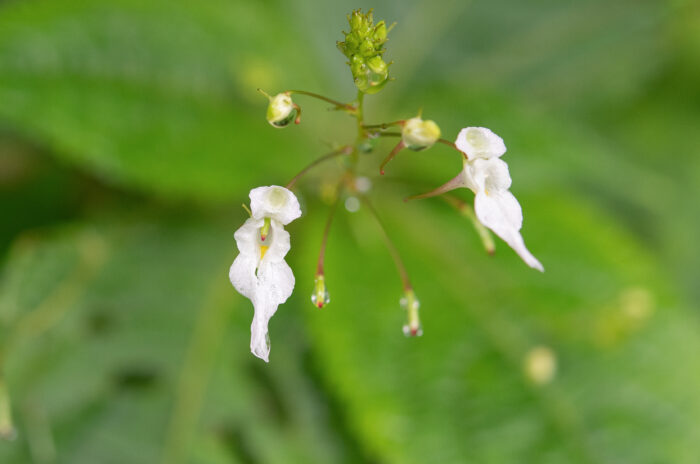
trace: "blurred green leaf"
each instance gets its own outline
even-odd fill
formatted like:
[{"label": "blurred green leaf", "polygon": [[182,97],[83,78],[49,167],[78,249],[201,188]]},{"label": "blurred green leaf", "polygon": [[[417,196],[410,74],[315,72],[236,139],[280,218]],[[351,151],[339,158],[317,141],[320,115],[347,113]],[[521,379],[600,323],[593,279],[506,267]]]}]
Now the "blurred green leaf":
[{"label": "blurred green leaf", "polygon": [[[305,55],[290,56],[277,46],[293,34],[288,25],[270,6],[260,3],[236,4],[220,0],[212,2],[169,1],[141,2],[130,0],[86,2],[78,0],[64,0],[52,2],[12,3],[2,7],[0,18],[0,115],[20,132],[38,140],[107,181],[171,195],[217,199],[226,198],[247,188],[251,172],[281,173],[277,139],[264,120],[266,102],[254,90],[261,85],[273,91],[304,82],[314,82],[313,69]],[[286,133],[285,138],[299,140],[300,134]],[[264,129],[266,137],[253,136]]]},{"label": "blurred green leaf", "polygon": [[[693,462],[698,452],[698,431],[693,419],[700,411],[697,392],[700,387],[696,356],[700,343],[697,322],[690,313],[677,307],[659,269],[629,236],[573,198],[525,197],[525,241],[547,268],[542,276],[528,268],[500,241],[495,258],[486,257],[468,223],[456,224],[449,209],[422,205],[384,205],[391,231],[404,254],[421,306],[425,335],[418,339],[405,339],[400,331],[405,316],[399,306],[400,286],[391,262],[368,217],[353,217],[352,238],[336,229],[331,241],[325,273],[333,304],[307,318],[313,332],[318,360],[328,385],[347,405],[348,421],[380,462],[404,463],[432,461],[444,463],[481,462],[601,462],[620,463]],[[528,351],[543,344],[556,354],[559,366],[551,385],[534,385],[523,370]],[[313,247],[301,249],[307,273],[297,278],[310,294]]]},{"label": "blurred green leaf", "polygon": [[[219,462],[344,462],[343,457],[355,455],[346,446],[323,406],[324,398],[304,372],[304,347],[292,332],[281,332],[274,342],[276,363],[266,368],[249,353],[249,325],[253,313],[246,300],[236,295],[226,277],[234,249],[230,231],[219,224],[191,225],[196,219],[185,220],[165,219],[159,224],[135,221],[104,221],[98,225],[68,228],[38,237],[27,237],[14,248],[0,288],[0,347],[18,429],[17,441],[0,443],[1,463],[52,462],[90,463]],[[278,317],[273,327],[299,327],[289,313]]]}]

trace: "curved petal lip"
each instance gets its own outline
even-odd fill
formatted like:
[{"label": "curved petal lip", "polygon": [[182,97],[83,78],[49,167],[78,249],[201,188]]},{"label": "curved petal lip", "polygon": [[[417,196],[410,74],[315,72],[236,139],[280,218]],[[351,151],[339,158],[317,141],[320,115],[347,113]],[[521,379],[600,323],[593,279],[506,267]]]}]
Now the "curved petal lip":
[{"label": "curved petal lip", "polygon": [[475,213],[478,219],[482,224],[490,229],[513,249],[527,265],[544,273],[544,267],[527,248],[519,231],[522,225],[522,210],[516,198],[508,190],[494,195],[489,195],[484,192],[478,192],[475,197]]},{"label": "curved petal lip", "polygon": [[296,196],[291,191],[284,187],[274,185],[258,187],[251,190],[249,196],[251,203],[251,210],[254,218],[258,219],[267,217],[276,220],[285,225],[298,218],[302,214],[299,202]]},{"label": "curved petal lip", "polygon": [[488,128],[480,127],[466,127],[460,131],[455,141],[455,146],[466,155],[469,160],[479,158],[483,158],[487,159],[501,157],[506,151],[506,147],[503,139]]}]

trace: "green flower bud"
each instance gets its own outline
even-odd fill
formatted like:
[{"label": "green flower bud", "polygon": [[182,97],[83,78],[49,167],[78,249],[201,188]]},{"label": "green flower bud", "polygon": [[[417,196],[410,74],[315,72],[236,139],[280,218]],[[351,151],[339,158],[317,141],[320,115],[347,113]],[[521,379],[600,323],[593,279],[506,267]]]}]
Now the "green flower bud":
[{"label": "green flower bud", "polygon": [[348,20],[350,25],[353,31],[354,30],[358,30],[363,27],[364,19],[361,10],[354,10]]},{"label": "green flower bud", "polygon": [[373,32],[372,37],[375,43],[381,45],[386,41],[387,37],[387,29],[386,24],[384,20],[383,20],[378,23]]},{"label": "green flower bud", "polygon": [[440,137],[441,133],[439,126],[433,120],[422,120],[419,116],[406,121],[403,126],[402,133],[402,139],[405,146],[411,150],[418,151],[426,149],[435,144]]},{"label": "green flower bud", "polygon": [[367,65],[372,73],[383,76],[381,79],[383,82],[388,76],[388,66],[379,55],[374,57],[367,60]]},{"label": "green flower bud", "polygon": [[353,76],[358,76],[366,74],[366,67],[365,60],[361,57],[356,55],[351,58],[350,66]]},{"label": "green flower bud", "polygon": [[356,50],[360,45],[361,40],[360,39],[356,33],[351,33],[346,35],[345,43],[348,50]]},{"label": "green flower bud", "polygon": [[375,46],[372,40],[368,37],[366,37],[362,42],[359,47],[359,54],[365,57],[373,55],[375,52]]},{"label": "green flower bud", "polygon": [[267,120],[273,127],[280,128],[284,127],[294,120],[297,112],[290,95],[286,93],[280,93],[273,97],[270,97],[270,102],[268,107],[266,116]]}]

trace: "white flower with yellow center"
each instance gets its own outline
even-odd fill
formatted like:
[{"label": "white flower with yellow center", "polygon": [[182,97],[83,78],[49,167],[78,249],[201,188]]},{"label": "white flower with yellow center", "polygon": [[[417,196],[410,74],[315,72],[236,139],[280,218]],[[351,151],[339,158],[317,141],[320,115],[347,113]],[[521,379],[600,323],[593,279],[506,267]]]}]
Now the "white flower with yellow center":
[{"label": "white flower with yellow center", "polygon": [[502,239],[531,267],[540,271],[544,271],[542,264],[529,252],[520,233],[523,219],[521,206],[509,190],[512,182],[507,164],[499,158],[507,151],[503,139],[488,129],[479,127],[468,127],[461,130],[454,145],[465,154],[463,168],[457,176],[442,186],[432,191],[413,198],[425,198],[441,194],[457,188],[469,188],[475,193],[474,211],[478,220]]},{"label": "white flower with yellow center", "polygon": [[292,293],[295,281],[292,271],[284,259],[290,248],[290,235],[283,227],[301,215],[299,203],[294,194],[286,188],[278,186],[254,188],[250,194],[252,216],[235,232],[234,236],[240,253],[235,259],[230,269],[229,275],[231,282],[238,292],[250,299],[254,307],[254,316],[251,328],[251,352],[268,363],[270,348],[268,329],[268,323],[280,304],[284,303]]}]

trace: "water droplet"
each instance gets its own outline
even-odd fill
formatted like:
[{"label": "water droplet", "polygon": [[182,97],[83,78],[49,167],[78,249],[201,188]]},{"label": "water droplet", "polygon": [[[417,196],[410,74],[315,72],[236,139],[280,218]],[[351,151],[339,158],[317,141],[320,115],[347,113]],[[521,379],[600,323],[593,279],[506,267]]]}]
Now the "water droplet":
[{"label": "water droplet", "polygon": [[418,325],[418,326],[412,328],[409,324],[405,324],[403,327],[403,332],[406,337],[418,337],[423,335],[423,331],[422,326]]},{"label": "water droplet", "polygon": [[372,185],[371,181],[369,178],[362,176],[355,178],[355,188],[361,193],[366,193],[371,189]]},{"label": "water droplet", "polygon": [[346,199],[345,203],[345,207],[347,211],[352,212],[357,212],[360,208],[360,203],[359,199],[353,196],[351,196]]},{"label": "water droplet", "polygon": [[323,301],[322,299],[320,306],[319,303],[320,299],[316,292],[313,292],[311,296],[311,300],[315,307],[321,308],[326,305],[330,303],[330,297],[329,293],[326,289],[323,294]]}]

